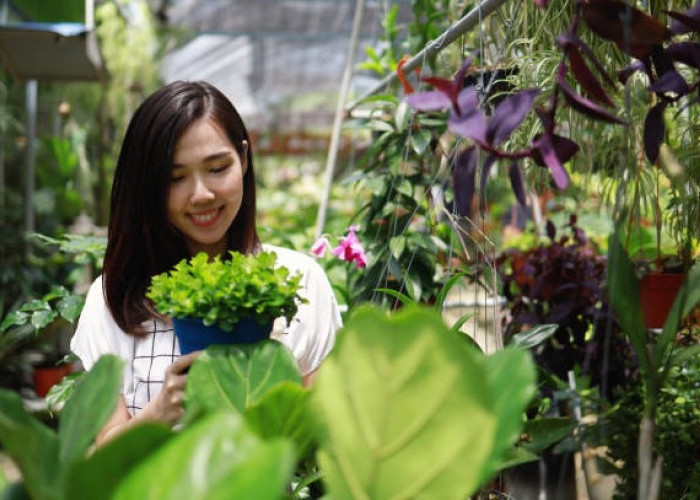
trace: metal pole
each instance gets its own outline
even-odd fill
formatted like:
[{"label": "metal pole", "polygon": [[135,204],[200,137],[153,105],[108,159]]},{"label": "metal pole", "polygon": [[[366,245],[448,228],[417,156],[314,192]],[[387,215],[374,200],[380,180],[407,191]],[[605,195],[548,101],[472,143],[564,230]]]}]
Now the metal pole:
[{"label": "metal pole", "polygon": [[37,101],[38,85],[35,79],[27,80],[26,87],[26,105],[27,131],[26,152],[25,187],[25,231],[29,233],[34,231],[35,224],[33,203],[35,186],[35,151],[36,129]]},{"label": "metal pole", "polygon": [[325,225],[330,194],[339,145],[342,124],[344,116],[344,104],[348,93],[350,80],[352,75],[355,55],[357,48],[364,10],[364,0],[356,0],[354,18],[350,41],[335,113],[332,132],[327,159],[325,173],[325,184],[323,193],[320,202],[316,226],[316,238],[320,237],[323,233]]},{"label": "metal pole", "polygon": [[85,26],[88,31],[92,31],[94,28],[94,0],[85,0]]},{"label": "metal pole", "polygon": [[[484,0],[449,28],[438,38],[428,43],[425,48],[408,60],[402,69],[407,73],[422,64],[424,60],[438,53],[444,48],[477,25],[482,20],[504,4],[508,0]],[[395,72],[391,72],[373,88],[368,91],[351,103],[345,108],[346,112],[350,112],[364,99],[378,92],[392,83],[398,78]]]}]

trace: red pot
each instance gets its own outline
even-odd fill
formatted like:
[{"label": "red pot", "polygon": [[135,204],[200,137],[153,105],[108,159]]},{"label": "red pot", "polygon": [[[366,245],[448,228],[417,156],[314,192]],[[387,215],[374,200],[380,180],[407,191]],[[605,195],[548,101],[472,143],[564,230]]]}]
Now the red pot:
[{"label": "red pot", "polygon": [[37,396],[44,398],[52,387],[58,383],[67,375],[71,374],[73,368],[71,364],[65,364],[58,366],[35,367],[33,374],[34,388]]},{"label": "red pot", "polygon": [[684,274],[649,273],[640,280],[640,299],[646,328],[662,328],[667,316],[679,290],[683,282]]}]

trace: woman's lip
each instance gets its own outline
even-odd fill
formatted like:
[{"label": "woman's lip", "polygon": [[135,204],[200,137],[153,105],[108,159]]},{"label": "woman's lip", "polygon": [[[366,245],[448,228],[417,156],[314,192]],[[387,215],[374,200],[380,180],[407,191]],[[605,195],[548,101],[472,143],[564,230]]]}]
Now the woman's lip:
[{"label": "woman's lip", "polygon": [[193,224],[197,226],[202,227],[210,226],[216,223],[218,219],[220,211],[220,208],[216,208],[218,209],[209,210],[205,212],[194,213],[190,213],[189,217]]}]

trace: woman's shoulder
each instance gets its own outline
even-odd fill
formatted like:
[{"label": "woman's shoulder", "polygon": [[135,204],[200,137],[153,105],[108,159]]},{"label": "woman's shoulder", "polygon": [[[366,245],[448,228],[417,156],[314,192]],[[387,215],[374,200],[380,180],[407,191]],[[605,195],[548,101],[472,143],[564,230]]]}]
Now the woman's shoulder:
[{"label": "woman's shoulder", "polygon": [[300,271],[305,273],[312,269],[314,270],[321,269],[320,266],[312,256],[299,251],[288,248],[267,244],[262,244],[262,250],[272,252],[277,256],[277,260],[280,265],[290,269],[290,271]]},{"label": "woman's shoulder", "polygon": [[94,302],[99,304],[103,304],[105,303],[103,291],[103,278],[101,274],[95,278],[89,286],[86,297],[86,302]]}]

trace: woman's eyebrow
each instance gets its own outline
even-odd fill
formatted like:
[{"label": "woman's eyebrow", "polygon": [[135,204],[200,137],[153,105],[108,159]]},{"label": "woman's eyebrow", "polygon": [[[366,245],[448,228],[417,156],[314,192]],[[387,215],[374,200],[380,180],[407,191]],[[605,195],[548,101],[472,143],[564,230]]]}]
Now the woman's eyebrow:
[{"label": "woman's eyebrow", "polygon": [[[207,163],[218,160],[232,158],[233,156],[230,151],[224,151],[216,153],[207,156],[202,159],[200,163]],[[177,163],[173,163],[172,168],[181,168],[185,166],[185,165]]]}]

